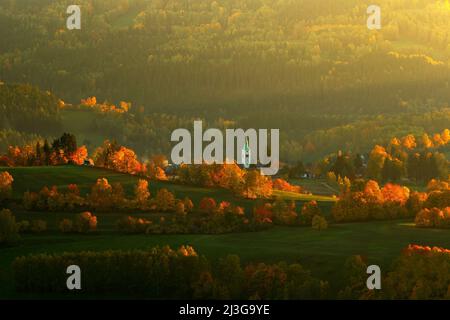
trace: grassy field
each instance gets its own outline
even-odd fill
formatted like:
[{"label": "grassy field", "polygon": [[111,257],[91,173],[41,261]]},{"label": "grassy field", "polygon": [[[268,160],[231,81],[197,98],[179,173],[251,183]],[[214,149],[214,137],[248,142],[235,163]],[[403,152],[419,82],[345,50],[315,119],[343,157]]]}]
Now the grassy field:
[{"label": "grassy field", "polygon": [[[11,247],[0,247],[0,298],[23,298],[15,292],[10,264],[18,256],[36,253],[55,253],[67,251],[122,249],[143,249],[158,245],[169,245],[176,247],[185,244],[194,246],[198,252],[211,258],[216,259],[227,254],[238,254],[244,262],[257,261],[275,262],[281,260],[293,262],[298,261],[313,272],[315,276],[329,281],[334,292],[343,285],[343,267],[346,259],[352,255],[359,254],[367,257],[369,263],[377,264],[386,271],[404,247],[411,243],[440,246],[450,248],[450,231],[444,230],[418,229],[409,221],[378,222],[330,225],[329,229],[321,232],[309,228],[289,227],[277,227],[261,232],[214,235],[124,235],[115,231],[115,223],[123,215],[118,213],[102,213],[96,214],[98,218],[98,233],[87,235],[69,235],[58,232],[57,227],[60,220],[73,214],[69,213],[21,212],[15,211],[17,221],[23,220],[42,219],[48,222],[49,231],[38,235],[23,235],[22,240],[18,245]],[[49,167],[0,168],[0,171],[6,170],[14,176],[13,190],[15,199],[20,199],[26,190],[38,191],[44,186],[55,185],[63,189],[70,183],[77,183],[82,193],[87,193],[98,178],[105,177],[111,182],[120,182],[130,196],[138,178],[133,176],[96,168],[69,166]],[[150,182],[151,191],[154,195],[156,190],[164,187],[175,193],[177,197],[189,196],[195,203],[205,196],[210,196],[220,200],[234,201],[250,209],[253,205],[254,201],[238,199],[227,190],[210,188],[201,188],[178,185],[166,182]],[[312,196],[277,191],[274,195],[301,202],[317,199],[325,212],[330,208],[334,199],[326,195]],[[150,217],[155,214],[149,213],[140,216]]]},{"label": "grassy field", "polygon": [[[89,167],[67,165],[65,166],[41,167],[26,167],[4,168],[0,167],[0,171],[7,171],[14,177],[13,190],[13,197],[16,199],[21,199],[25,191],[39,191],[42,187],[46,186],[50,187],[54,185],[63,191],[71,183],[77,184],[83,196],[90,192],[92,186],[98,178],[107,178],[110,183],[121,183],[127,196],[132,196],[134,188],[139,178],[139,177],[127,174],[120,173],[105,169]],[[160,188],[166,188],[175,194],[179,198],[188,196],[195,200],[199,200],[203,197],[210,196],[222,200],[231,200],[235,198],[229,191],[216,188],[204,188],[179,185],[168,182],[151,181],[149,184],[150,192],[154,195]]]},{"label": "grassy field", "polygon": [[301,186],[309,192],[315,195],[319,195],[327,197],[328,196],[337,195],[339,194],[339,190],[331,186],[327,183],[326,179],[290,179],[289,182],[295,185]]},{"label": "grassy field", "polygon": [[[7,171],[14,177],[13,188],[13,198],[17,200],[21,200],[25,191],[39,191],[45,186],[50,187],[54,185],[60,190],[64,190],[68,184],[73,183],[77,184],[83,196],[90,192],[92,186],[98,178],[107,178],[110,183],[121,183],[128,197],[133,196],[133,191],[139,177],[99,168],[68,165],[64,166],[40,167],[20,167],[10,168],[0,167],[0,171]],[[174,193],[177,198],[182,198],[187,197],[191,198],[194,204],[198,204],[203,197],[212,197],[218,201],[228,201],[243,206],[249,213],[253,207],[254,201],[242,199],[237,197],[227,190],[218,188],[205,188],[182,185],[167,182],[151,181],[149,184],[150,191],[153,196],[158,190],[164,187]],[[293,200],[299,202],[299,206],[306,201],[317,200],[325,211],[329,209],[335,199],[327,196],[317,196],[300,194],[280,191],[274,191],[274,197],[280,197],[287,200]]]},{"label": "grassy field", "polygon": [[351,255],[360,254],[366,257],[371,264],[378,264],[383,270],[387,270],[403,248],[412,243],[450,247],[450,232],[445,230],[417,229],[408,221],[378,222],[333,225],[327,230],[320,232],[308,228],[278,227],[262,232],[215,235],[123,235],[112,232],[101,232],[90,235],[66,235],[55,232],[50,232],[39,235],[26,235],[18,246],[0,248],[0,298],[17,298],[22,296],[15,294],[10,266],[15,257],[35,253],[51,253],[88,250],[96,251],[112,249],[143,249],[158,245],[168,245],[175,247],[188,244],[194,246],[198,252],[211,258],[216,259],[227,254],[238,254],[244,262],[254,261],[275,262],[281,260],[299,262],[312,271],[315,276],[328,280],[334,291],[343,284],[342,274],[345,261]]}]

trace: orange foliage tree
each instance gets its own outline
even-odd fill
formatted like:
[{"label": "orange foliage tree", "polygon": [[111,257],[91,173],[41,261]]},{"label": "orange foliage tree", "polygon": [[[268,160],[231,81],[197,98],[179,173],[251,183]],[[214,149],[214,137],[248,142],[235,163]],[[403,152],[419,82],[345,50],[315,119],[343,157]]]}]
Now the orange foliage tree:
[{"label": "orange foliage tree", "polygon": [[12,176],[6,171],[4,171],[0,173],[0,201],[2,201],[10,197],[12,192],[12,184],[14,180]]}]

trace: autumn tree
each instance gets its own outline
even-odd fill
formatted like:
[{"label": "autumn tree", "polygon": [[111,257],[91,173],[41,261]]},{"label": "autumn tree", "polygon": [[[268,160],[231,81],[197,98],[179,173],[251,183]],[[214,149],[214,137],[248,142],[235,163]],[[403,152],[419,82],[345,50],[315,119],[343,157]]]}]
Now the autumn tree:
[{"label": "autumn tree", "polygon": [[215,200],[213,198],[209,197],[205,197],[203,198],[202,198],[198,207],[200,212],[206,215],[214,215],[217,211],[217,204]]},{"label": "autumn tree", "polygon": [[81,166],[88,157],[88,152],[86,146],[82,146],[76,149],[70,157],[70,160],[74,163]]},{"label": "autumn tree", "polygon": [[65,133],[59,138],[54,140],[52,144],[52,148],[54,152],[58,154],[58,153],[62,152],[67,158],[71,158],[77,149],[77,143],[75,135],[69,133]]},{"label": "autumn tree", "polygon": [[366,297],[370,297],[370,292],[367,288],[366,282],[367,278],[366,270],[367,271],[367,261],[360,255],[356,255],[348,258],[345,263],[343,270],[344,270],[344,276],[346,287],[337,294],[340,299],[360,299]]},{"label": "autumn tree", "polygon": [[87,233],[91,231],[95,231],[97,227],[97,217],[93,215],[89,212],[83,212],[78,215],[77,215],[73,224],[73,229],[75,232],[82,233]]},{"label": "autumn tree", "polygon": [[91,191],[89,195],[89,202],[90,206],[96,210],[105,211],[112,208],[112,201],[113,189],[106,178],[101,178],[97,180],[96,184],[92,186]]},{"label": "autumn tree", "polygon": [[272,194],[272,182],[270,177],[264,176],[260,174],[259,170],[248,170],[244,177],[244,182],[243,186],[242,191],[244,197],[252,199],[259,198],[269,198]]},{"label": "autumn tree", "polygon": [[178,216],[183,217],[185,216],[187,212],[186,211],[184,202],[180,200],[177,200],[175,206],[175,212]]},{"label": "autumn tree", "polygon": [[322,213],[318,205],[317,201],[313,200],[305,203],[302,208],[299,217],[299,223],[302,225],[311,226],[313,218],[316,216],[322,216]]},{"label": "autumn tree", "polygon": [[128,148],[121,146],[117,151],[112,154],[110,160],[112,165],[112,169],[121,172],[133,174],[136,174],[142,171],[142,167],[141,163],[137,160],[137,156],[134,151]]},{"label": "autumn tree", "polygon": [[376,181],[381,181],[382,174],[382,170],[386,159],[388,155],[384,147],[377,145],[376,145],[372,151],[371,151],[368,162],[367,172],[367,176],[371,179],[378,180]]},{"label": "autumn tree", "polygon": [[328,223],[326,219],[322,216],[318,215],[315,215],[312,220],[312,228],[319,231],[324,230],[328,228]]},{"label": "autumn tree", "polygon": [[164,188],[159,190],[158,191],[155,199],[156,203],[157,209],[162,212],[173,211],[175,206],[175,196],[171,192]]},{"label": "autumn tree", "polygon": [[16,242],[19,238],[18,230],[18,226],[15,219],[14,215],[12,213],[9,209],[4,209],[0,211],[0,244]]},{"label": "autumn tree", "polygon": [[285,225],[294,225],[297,219],[297,214],[295,210],[295,202],[292,202],[288,203],[284,200],[278,197],[272,205],[273,219],[273,220],[276,224]]},{"label": "autumn tree", "polygon": [[183,200],[184,206],[185,211],[188,213],[192,212],[194,208],[194,205],[192,201],[189,197],[185,197]]},{"label": "autumn tree", "polygon": [[148,207],[150,196],[150,192],[148,186],[148,181],[143,179],[139,179],[136,186],[135,185],[134,193],[135,197],[134,198],[135,204],[138,208],[142,210],[146,210]]},{"label": "autumn tree", "polygon": [[0,203],[11,196],[12,192],[12,184],[14,180],[12,176],[6,171],[4,171],[0,173]]},{"label": "autumn tree", "polygon": [[161,167],[156,165],[152,162],[149,162],[146,167],[146,173],[149,178],[149,179],[157,181],[167,181],[168,179],[165,172]]}]

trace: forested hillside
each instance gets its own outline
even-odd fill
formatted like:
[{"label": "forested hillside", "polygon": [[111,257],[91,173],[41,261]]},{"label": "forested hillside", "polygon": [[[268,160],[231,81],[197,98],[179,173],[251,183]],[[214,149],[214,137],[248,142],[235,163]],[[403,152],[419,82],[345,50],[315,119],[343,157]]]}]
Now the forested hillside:
[{"label": "forested hillside", "polygon": [[[79,133],[92,132],[92,136],[85,136],[88,142],[98,135],[118,138],[120,143],[129,143],[142,154],[152,153],[150,144],[160,152],[169,152],[168,133],[175,126],[187,126],[192,118],[204,118],[210,126],[281,128],[281,156],[284,161],[312,160],[341,149],[367,153],[374,143],[386,143],[393,137],[411,133],[419,135],[444,130],[449,119],[450,82],[450,6],[447,1],[416,0],[381,0],[377,3],[382,9],[382,29],[374,31],[368,30],[366,24],[368,2],[356,0],[154,0],[118,0],[78,1],[82,11],[82,29],[69,31],[65,27],[69,1],[31,0],[27,1],[5,0],[0,3],[0,79],[8,83],[30,83],[55,94],[67,103],[78,105],[81,99],[95,96],[99,102],[108,101],[117,105],[122,101],[131,101],[131,108],[125,113],[110,115],[96,113]],[[32,126],[22,131],[42,134]]]}]

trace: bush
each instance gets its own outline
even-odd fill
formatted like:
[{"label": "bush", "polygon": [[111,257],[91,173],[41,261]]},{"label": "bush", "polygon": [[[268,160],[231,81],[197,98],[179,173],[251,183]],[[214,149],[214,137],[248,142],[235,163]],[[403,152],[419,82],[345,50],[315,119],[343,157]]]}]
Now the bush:
[{"label": "bush", "polygon": [[301,210],[301,212],[299,218],[299,224],[305,226],[311,226],[313,218],[313,217],[317,216],[321,216],[322,214],[317,202],[313,200],[304,204]]},{"label": "bush", "polygon": [[31,222],[30,231],[34,233],[39,233],[47,231],[47,222],[43,220],[34,220]]},{"label": "bush", "polygon": [[184,217],[187,213],[185,207],[185,205],[183,201],[178,200],[176,203],[175,209],[175,213],[179,216]]},{"label": "bush", "polygon": [[95,231],[97,226],[97,217],[93,215],[89,212],[83,212],[76,216],[76,217],[73,224],[73,230],[74,232],[83,233],[87,233],[91,231]]},{"label": "bush", "polygon": [[15,218],[12,213],[9,209],[4,209],[0,211],[0,244],[6,244],[13,243],[20,239],[18,233],[19,229],[17,224]]},{"label": "bush", "polygon": [[19,233],[23,233],[30,232],[31,228],[31,225],[29,221],[28,220],[24,220],[17,223],[18,231]]},{"label": "bush", "polygon": [[316,230],[324,230],[328,228],[328,224],[327,220],[323,217],[318,215],[315,215],[312,220],[312,228]]},{"label": "bush", "polygon": [[17,223],[17,225],[19,233],[39,233],[47,231],[47,222],[43,220],[32,220],[31,223],[27,220],[24,220]]},{"label": "bush", "polygon": [[199,206],[199,210],[202,214],[209,215],[213,215],[216,213],[217,209],[217,205],[216,201],[212,198],[209,197],[205,197],[201,199]]},{"label": "bush", "polygon": [[175,206],[175,196],[171,192],[164,188],[159,190],[158,191],[155,199],[157,210],[164,212],[173,211]]},{"label": "bush", "polygon": [[69,219],[64,219],[60,222],[59,227],[60,231],[64,233],[68,233],[73,232],[73,221]]},{"label": "bush", "polygon": [[129,216],[125,217],[124,217],[118,221],[117,222],[117,227],[119,231],[129,233],[145,233],[150,225],[152,224],[152,222],[148,220],[140,218],[136,218]]},{"label": "bush", "polygon": [[12,176],[6,171],[2,172],[0,172],[0,202],[10,197],[12,192],[12,184],[14,180]]}]

